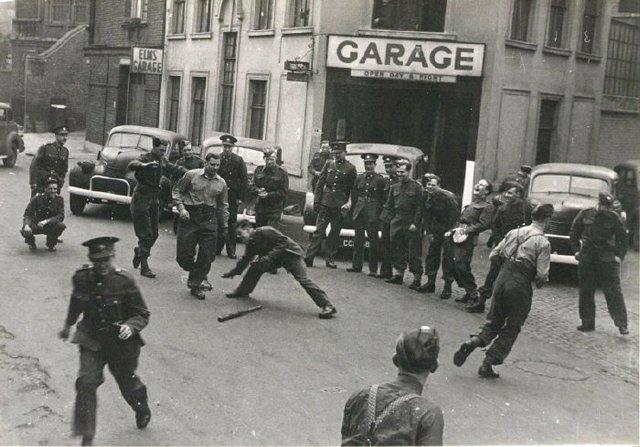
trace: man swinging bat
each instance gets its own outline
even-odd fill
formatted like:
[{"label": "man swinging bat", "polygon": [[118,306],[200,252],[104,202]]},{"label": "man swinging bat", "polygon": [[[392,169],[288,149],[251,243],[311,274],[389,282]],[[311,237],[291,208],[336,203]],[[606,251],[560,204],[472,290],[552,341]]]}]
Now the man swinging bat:
[{"label": "man swinging bat", "polygon": [[254,229],[247,220],[238,224],[236,231],[237,235],[246,245],[244,255],[232,270],[222,275],[223,279],[242,274],[246,267],[250,267],[235,291],[225,294],[229,298],[246,298],[255,288],[262,274],[277,268],[282,267],[294,276],[320,309],[319,318],[324,319],[330,319],[337,312],[335,307],[330,303],[325,292],[309,279],[303,260],[304,252],[297,243],[271,226],[265,226]]}]

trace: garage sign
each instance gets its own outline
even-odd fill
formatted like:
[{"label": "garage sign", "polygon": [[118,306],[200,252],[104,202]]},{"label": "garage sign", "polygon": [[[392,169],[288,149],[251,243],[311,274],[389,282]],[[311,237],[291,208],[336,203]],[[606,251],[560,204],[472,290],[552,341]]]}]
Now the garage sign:
[{"label": "garage sign", "polygon": [[163,50],[162,49],[133,47],[131,60],[130,71],[133,73],[151,74],[162,75]]},{"label": "garage sign", "polygon": [[[440,76],[449,81],[451,76],[469,76],[478,77],[482,76],[484,48],[484,44],[420,40],[363,37],[330,35],[328,39],[327,60],[327,67],[351,69],[353,75],[362,75],[363,72],[386,73],[392,72],[419,75],[424,75],[423,80],[433,80],[427,75]],[[406,76],[397,79],[417,80]],[[383,75],[379,77],[391,77]]]}]

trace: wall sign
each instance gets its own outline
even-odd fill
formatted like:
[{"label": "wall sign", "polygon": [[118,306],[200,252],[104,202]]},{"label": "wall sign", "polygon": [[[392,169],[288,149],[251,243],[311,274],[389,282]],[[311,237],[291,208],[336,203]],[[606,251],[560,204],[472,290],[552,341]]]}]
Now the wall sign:
[{"label": "wall sign", "polygon": [[161,75],[162,73],[163,53],[163,49],[133,47],[132,52],[130,68],[130,72],[137,73]]}]

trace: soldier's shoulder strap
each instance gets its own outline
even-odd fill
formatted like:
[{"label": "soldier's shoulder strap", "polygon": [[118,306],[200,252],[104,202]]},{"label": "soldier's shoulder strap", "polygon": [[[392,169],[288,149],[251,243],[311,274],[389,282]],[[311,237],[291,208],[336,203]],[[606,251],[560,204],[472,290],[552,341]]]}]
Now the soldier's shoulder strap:
[{"label": "soldier's shoulder strap", "polygon": [[119,276],[124,277],[133,281],[133,277],[129,272],[122,268],[118,267],[117,266],[114,270],[114,273]]},{"label": "soldier's shoulder strap", "polygon": [[73,278],[73,282],[76,283],[84,280],[88,278],[89,278],[93,271],[93,266],[90,264],[83,264],[82,266],[78,268],[74,274]]}]

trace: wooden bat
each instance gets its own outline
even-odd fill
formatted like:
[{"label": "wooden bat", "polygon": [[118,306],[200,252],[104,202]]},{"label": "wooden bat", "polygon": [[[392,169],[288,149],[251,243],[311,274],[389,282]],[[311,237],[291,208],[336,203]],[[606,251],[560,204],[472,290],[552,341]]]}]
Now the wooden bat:
[{"label": "wooden bat", "polygon": [[222,322],[239,317],[258,310],[262,309],[262,305],[257,305],[259,306],[254,306],[247,309],[234,312],[226,314],[217,318],[218,322]]}]

